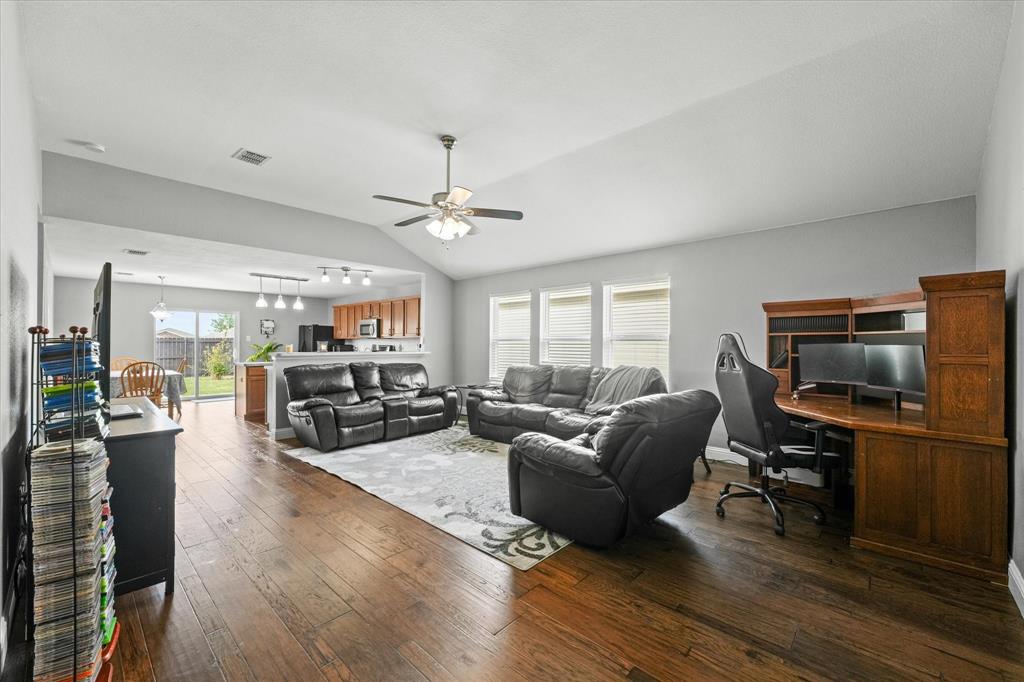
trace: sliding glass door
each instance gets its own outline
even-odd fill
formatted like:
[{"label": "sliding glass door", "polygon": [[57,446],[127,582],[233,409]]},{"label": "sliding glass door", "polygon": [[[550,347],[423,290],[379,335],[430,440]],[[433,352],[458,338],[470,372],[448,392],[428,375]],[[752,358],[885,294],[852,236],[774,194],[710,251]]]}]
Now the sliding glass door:
[{"label": "sliding glass door", "polygon": [[154,358],[167,372],[176,371],[184,375],[183,399],[195,399],[233,396],[234,384],[234,365],[237,349],[237,313],[220,311],[173,310],[166,320],[155,322]]}]

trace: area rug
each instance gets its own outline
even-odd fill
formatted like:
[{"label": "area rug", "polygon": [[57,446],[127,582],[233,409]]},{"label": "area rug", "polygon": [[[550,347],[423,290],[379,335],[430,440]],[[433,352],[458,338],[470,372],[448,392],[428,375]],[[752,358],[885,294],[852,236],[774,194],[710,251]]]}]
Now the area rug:
[{"label": "area rug", "polygon": [[385,441],[324,453],[312,448],[299,448],[286,451],[290,455],[347,481],[478,549],[519,569],[526,570],[568,545],[571,541],[525,519],[513,515],[510,511],[507,474],[507,447],[469,434],[464,424],[451,428],[391,441]]}]

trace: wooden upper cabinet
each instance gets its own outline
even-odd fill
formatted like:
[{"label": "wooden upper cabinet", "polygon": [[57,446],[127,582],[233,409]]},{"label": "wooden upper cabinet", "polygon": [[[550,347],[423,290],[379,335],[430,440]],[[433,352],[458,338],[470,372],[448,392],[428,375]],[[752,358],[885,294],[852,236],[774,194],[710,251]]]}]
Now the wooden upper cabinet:
[{"label": "wooden upper cabinet", "polygon": [[926,363],[927,400],[926,419],[928,429],[957,433],[1003,437],[1005,433],[1004,399],[1005,365],[1005,270],[922,277],[919,282],[926,295],[927,330]]},{"label": "wooden upper cabinet", "polygon": [[404,299],[405,323],[405,336],[421,336],[420,304],[420,297],[411,297]]},{"label": "wooden upper cabinet", "polygon": [[369,318],[374,319],[379,319],[381,316],[381,301],[373,301],[369,303]]},{"label": "wooden upper cabinet", "polygon": [[402,337],[406,336],[405,323],[405,308],[403,299],[391,300],[392,308],[392,332],[389,336],[396,337]]},{"label": "wooden upper cabinet", "polygon": [[392,301],[382,301],[379,303],[380,307],[380,329],[382,337],[386,337],[393,336],[392,329]]},{"label": "wooden upper cabinet", "polygon": [[361,310],[360,305],[357,304],[348,306],[349,336],[351,338],[358,338],[359,334],[359,325]]},{"label": "wooden upper cabinet", "polygon": [[337,305],[333,307],[333,337],[336,339],[345,339],[347,332],[347,320],[345,314],[345,306]]},{"label": "wooden upper cabinet", "polygon": [[372,317],[371,312],[371,305],[368,301],[359,305],[360,311],[360,319],[369,319]]}]

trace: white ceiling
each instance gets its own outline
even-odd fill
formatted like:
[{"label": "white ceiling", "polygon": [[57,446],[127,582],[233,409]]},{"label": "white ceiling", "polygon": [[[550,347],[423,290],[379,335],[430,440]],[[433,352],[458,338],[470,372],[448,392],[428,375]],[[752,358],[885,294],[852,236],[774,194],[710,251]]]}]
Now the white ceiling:
[{"label": "white ceiling", "polygon": [[[687,3],[607,2],[262,3],[210,2],[96,3],[80,1],[22,3],[30,68],[44,149],[378,225],[426,260],[455,278],[973,194],[1012,7],[1009,2]],[[443,187],[443,151],[435,137],[444,131],[457,135],[453,181],[476,190],[473,205],[524,210],[522,223],[480,219],[484,234],[457,242],[447,252],[420,228],[397,230],[388,225],[414,213],[369,197],[381,193],[424,200]],[[273,157],[264,167],[251,167],[228,157],[243,146]],[[100,158],[70,141],[92,140],[108,146]]]},{"label": "white ceiling", "polygon": [[[361,284],[362,272],[355,274],[351,285],[341,284],[341,272],[332,271],[330,283],[322,283],[315,266],[343,265],[369,269],[373,290],[421,283],[421,274],[372,264],[326,261],[318,256],[276,251],[57,218],[47,218],[45,240],[53,273],[58,276],[96,279],[104,262],[111,262],[114,281],[159,285],[158,275],[165,275],[166,286],[191,287],[257,293],[260,282],[247,274],[253,272],[310,278],[300,286],[303,297],[330,298],[354,295],[366,290]],[[278,294],[278,281],[263,280],[265,294]],[[295,296],[296,283],[284,281],[282,285],[285,296]],[[126,248],[150,252],[144,256],[124,254]]]}]

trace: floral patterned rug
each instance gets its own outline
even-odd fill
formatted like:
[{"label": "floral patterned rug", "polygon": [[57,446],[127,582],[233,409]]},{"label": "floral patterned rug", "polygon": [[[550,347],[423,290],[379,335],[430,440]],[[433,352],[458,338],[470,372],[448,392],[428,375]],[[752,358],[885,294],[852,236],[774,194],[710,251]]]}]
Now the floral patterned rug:
[{"label": "floral patterned rug", "polygon": [[392,441],[385,441],[324,453],[312,448],[288,449],[288,454],[349,482],[480,550],[521,570],[526,570],[568,545],[571,541],[523,518],[512,515],[509,504],[507,472],[507,446],[471,435],[463,424],[446,429]]}]

